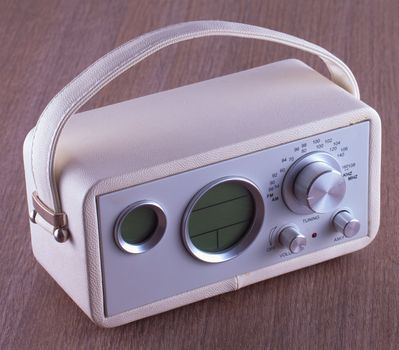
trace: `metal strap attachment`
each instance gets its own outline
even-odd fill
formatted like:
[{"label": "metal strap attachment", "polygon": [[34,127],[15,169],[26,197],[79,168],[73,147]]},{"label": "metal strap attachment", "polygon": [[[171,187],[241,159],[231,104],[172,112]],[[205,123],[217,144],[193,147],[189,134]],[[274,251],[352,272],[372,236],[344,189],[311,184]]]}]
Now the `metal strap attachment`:
[{"label": "metal strap attachment", "polygon": [[30,215],[30,221],[36,224],[37,214],[49,224],[53,226],[53,235],[56,241],[62,243],[68,240],[69,236],[69,232],[67,228],[67,215],[64,213],[59,213],[55,212],[43,203],[35,191],[32,195],[33,206],[34,208]]}]

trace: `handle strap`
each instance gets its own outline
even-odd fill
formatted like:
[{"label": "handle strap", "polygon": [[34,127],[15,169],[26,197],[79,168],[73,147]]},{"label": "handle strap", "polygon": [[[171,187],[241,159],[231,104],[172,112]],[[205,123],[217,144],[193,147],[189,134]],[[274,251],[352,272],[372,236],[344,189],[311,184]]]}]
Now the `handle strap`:
[{"label": "handle strap", "polygon": [[44,207],[55,215],[60,215],[62,211],[60,198],[54,174],[54,161],[57,144],[61,133],[66,123],[86,102],[111,81],[128,69],[152,54],[165,47],[179,42],[201,37],[212,36],[228,36],[257,39],[279,43],[317,55],[324,61],[331,75],[332,81],[359,99],[359,91],[357,83],[350,69],[338,58],[323,48],[293,36],[264,28],[245,24],[221,21],[196,21],[173,25],[150,32],[128,42],[110,52],[98,60],[82,72],[59,92],[50,102],[41,115],[34,131],[32,146],[32,172],[37,194],[33,197],[35,208]]}]

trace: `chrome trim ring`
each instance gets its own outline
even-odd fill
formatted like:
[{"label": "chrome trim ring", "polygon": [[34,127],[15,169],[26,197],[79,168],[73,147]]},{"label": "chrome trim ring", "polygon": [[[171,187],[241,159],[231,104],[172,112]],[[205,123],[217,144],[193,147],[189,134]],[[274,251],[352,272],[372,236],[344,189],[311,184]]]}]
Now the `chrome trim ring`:
[{"label": "chrome trim ring", "polygon": [[[166,229],[167,221],[166,216],[161,206],[155,202],[151,201],[144,200],[134,203],[126,208],[119,216],[116,221],[114,231],[114,238],[117,245],[120,249],[127,253],[136,254],[143,253],[149,250],[155,246],[161,239]],[[150,236],[150,237],[141,243],[136,244],[132,244],[128,243],[123,239],[121,229],[121,224],[127,215],[131,212],[140,207],[148,207],[153,210],[156,215],[157,219],[157,226],[153,233]]]},{"label": "chrome trim ring", "polygon": [[[246,249],[255,239],[259,232],[263,222],[265,209],[264,202],[260,191],[256,185],[246,178],[229,176],[218,179],[210,183],[201,189],[191,200],[185,211],[182,222],[182,238],[185,246],[191,255],[202,261],[210,263],[218,263],[230,260],[236,257]],[[190,216],[193,209],[202,196],[211,189],[218,185],[227,182],[233,182],[239,184],[249,191],[253,201],[255,210],[251,225],[247,231],[239,241],[231,247],[221,251],[213,253],[202,251],[194,245],[190,237],[188,228]]]}]

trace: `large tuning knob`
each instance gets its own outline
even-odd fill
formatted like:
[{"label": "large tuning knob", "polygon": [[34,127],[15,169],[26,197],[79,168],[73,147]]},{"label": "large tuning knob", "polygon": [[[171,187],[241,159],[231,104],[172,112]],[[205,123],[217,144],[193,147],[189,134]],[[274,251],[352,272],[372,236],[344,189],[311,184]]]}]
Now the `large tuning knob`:
[{"label": "large tuning knob", "polygon": [[288,170],[283,182],[283,188],[282,192],[284,201],[290,210],[299,214],[320,213],[327,213],[336,209],[344,197],[346,190],[346,185],[345,180],[342,175],[340,166],[334,157],[327,153],[323,152],[315,152],[306,155],[298,159]]}]

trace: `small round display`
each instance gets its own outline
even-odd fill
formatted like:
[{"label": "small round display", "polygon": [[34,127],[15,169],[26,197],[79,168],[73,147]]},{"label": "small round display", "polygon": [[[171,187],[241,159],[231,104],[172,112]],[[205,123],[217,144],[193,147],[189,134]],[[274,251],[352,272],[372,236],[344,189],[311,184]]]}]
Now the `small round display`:
[{"label": "small round display", "polygon": [[166,224],[166,217],[160,206],[155,203],[146,201],[142,201],[134,204],[125,209],[118,218],[115,228],[115,239],[118,246],[123,250],[129,253],[141,253],[151,248],[159,242],[165,230]]},{"label": "small round display", "polygon": [[236,256],[251,243],[256,235],[262,220],[264,210],[262,198],[255,185],[244,179],[234,179],[228,178],[219,180],[207,186],[196,195],[190,204],[185,217],[183,228],[183,237],[187,247],[193,255],[207,262],[219,262],[228,260]]},{"label": "small round display", "polygon": [[132,210],[125,215],[120,225],[120,228],[122,239],[129,244],[140,244],[147,240],[151,236],[155,230],[158,224],[158,220],[156,214],[153,209],[149,206],[141,206]]}]

